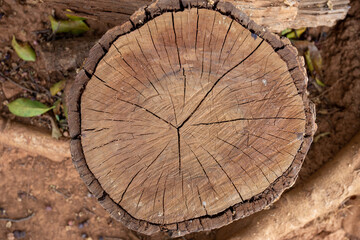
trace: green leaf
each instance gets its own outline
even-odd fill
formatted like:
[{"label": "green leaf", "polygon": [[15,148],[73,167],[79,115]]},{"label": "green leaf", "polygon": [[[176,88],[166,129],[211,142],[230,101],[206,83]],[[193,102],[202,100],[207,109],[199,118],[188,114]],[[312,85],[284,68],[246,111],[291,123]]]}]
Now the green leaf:
[{"label": "green leaf", "polygon": [[53,117],[48,118],[50,119],[52,128],[52,137],[58,139],[62,136],[62,134],[56,122]]},{"label": "green leaf", "polygon": [[315,80],[317,85],[322,86],[320,87],[325,87],[326,86],[320,79],[316,77]]},{"label": "green leaf", "polygon": [[285,30],[281,31],[281,35],[283,36],[293,31],[291,28],[286,28]]},{"label": "green leaf", "polygon": [[311,57],[310,56],[310,51],[308,50],[304,52],[305,61],[311,74],[313,74],[314,68]]},{"label": "green leaf", "polygon": [[[69,9],[64,10],[68,12],[70,12],[68,13],[65,13],[65,14],[69,19],[74,20],[86,20],[86,18],[73,15],[71,15],[73,13],[73,11]],[[72,13],[70,14],[69,13],[70,13]]]},{"label": "green leaf", "polygon": [[12,46],[17,54],[20,58],[26,61],[36,61],[36,54],[32,47],[27,43],[21,44],[18,43],[14,35],[12,41]]},{"label": "green leaf", "polygon": [[301,28],[299,29],[298,29],[294,31],[287,34],[286,37],[290,39],[295,39],[300,38],[300,37],[306,30],[306,28]]},{"label": "green leaf", "polygon": [[68,109],[66,105],[64,103],[63,108],[64,114],[66,119],[68,119]]},{"label": "green leaf", "polygon": [[316,84],[321,87],[325,87],[326,86],[321,80],[322,59],[320,52],[314,44],[309,44],[308,48],[304,53],[306,64],[313,79],[315,79]]},{"label": "green leaf", "polygon": [[24,117],[29,117],[38,116],[54,108],[54,106],[50,107],[46,106],[46,105],[39,102],[24,98],[18,98],[12,102],[7,105],[11,113],[12,113],[17,116]]},{"label": "green leaf", "polygon": [[56,116],[60,114],[61,102],[60,98],[59,100],[58,100],[53,104],[54,108],[53,111]]},{"label": "green leaf", "polygon": [[314,137],[314,143],[318,142],[320,138],[327,136],[331,134],[330,132],[323,132],[325,133],[321,133]]},{"label": "green leaf", "polygon": [[86,20],[86,18],[73,15],[68,14],[64,14],[71,20]]},{"label": "green leaf", "polygon": [[308,48],[309,52],[310,52],[310,56],[311,58],[313,63],[314,69],[319,76],[321,75],[322,69],[322,57],[320,52],[317,47],[313,44],[310,44]]},{"label": "green leaf", "polygon": [[50,92],[53,97],[54,96],[59,92],[63,90],[64,89],[66,84],[66,80],[62,80],[56,83],[52,86],[51,85]]},{"label": "green leaf", "polygon": [[57,20],[55,19],[51,16],[49,16],[53,33],[70,33],[74,35],[78,35],[83,33],[89,30],[89,28],[86,23],[82,20]]}]

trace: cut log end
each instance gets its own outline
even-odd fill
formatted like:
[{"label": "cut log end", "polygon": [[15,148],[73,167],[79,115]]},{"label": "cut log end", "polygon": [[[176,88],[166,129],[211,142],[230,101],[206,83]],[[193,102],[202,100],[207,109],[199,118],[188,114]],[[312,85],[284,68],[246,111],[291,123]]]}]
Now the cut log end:
[{"label": "cut log end", "polygon": [[185,6],[177,6],[178,1],[159,1],[136,13],[132,19],[141,19],[137,23],[110,30],[92,50],[83,70],[78,76],[71,96],[69,110],[73,160],[84,181],[97,196],[102,204],[112,215],[130,228],[146,234],[167,231],[173,236],[181,236],[187,233],[217,228],[262,209],[273,202],[284,190],[293,184],[311,142],[315,127],[314,114],[306,95],[306,77],[302,63],[297,56],[297,51],[285,41],[259,27],[231,4],[214,4],[183,1]]}]

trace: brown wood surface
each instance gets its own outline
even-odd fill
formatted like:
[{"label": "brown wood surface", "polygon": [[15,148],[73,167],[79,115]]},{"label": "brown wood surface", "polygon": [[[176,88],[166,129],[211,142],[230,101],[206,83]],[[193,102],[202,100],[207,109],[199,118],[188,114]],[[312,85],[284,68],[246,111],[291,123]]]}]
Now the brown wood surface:
[{"label": "brown wood surface", "polygon": [[[287,28],[316,27],[317,26],[333,26],[337,20],[344,19],[349,8],[349,0],[268,0],[227,0],[232,3],[239,9],[247,14],[253,20],[258,24],[262,25],[273,31],[281,31]],[[46,3],[54,7],[59,7],[63,9],[70,9],[77,13],[90,19],[96,19],[114,26],[119,25],[128,20],[129,16],[133,14],[137,9],[147,4],[150,4],[151,0],[133,0],[131,1],[125,0],[45,0]],[[206,1],[198,1],[201,2],[208,2]]]},{"label": "brown wood surface", "polygon": [[135,13],[128,22],[109,31],[92,49],[83,69],[75,81],[69,101],[69,120],[73,160],[82,178],[103,206],[116,218],[132,229],[149,235],[164,230],[172,236],[181,236],[187,233],[217,228],[262,209],[276,199],[287,188],[293,184],[311,142],[314,131],[314,110],[306,95],[306,77],[303,60],[297,57],[297,52],[287,39],[282,39],[258,26],[232,4],[227,2],[176,1],[169,0],[155,2]]}]

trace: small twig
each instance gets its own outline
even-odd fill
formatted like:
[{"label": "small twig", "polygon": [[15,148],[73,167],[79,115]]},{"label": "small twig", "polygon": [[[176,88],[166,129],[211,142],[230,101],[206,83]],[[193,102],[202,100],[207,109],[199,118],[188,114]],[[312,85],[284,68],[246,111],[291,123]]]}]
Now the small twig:
[{"label": "small twig", "polygon": [[20,222],[28,220],[32,218],[35,214],[36,213],[33,213],[25,217],[16,219],[8,218],[0,218],[0,220],[4,221],[15,222]]},{"label": "small twig", "polygon": [[34,94],[38,94],[38,92],[27,88],[17,83],[10,78],[4,75],[0,72],[0,76],[6,80],[23,89],[24,90],[25,90]]},{"label": "small twig", "polygon": [[104,240],[124,240],[124,238],[114,237],[104,237]]},{"label": "small twig", "polygon": [[49,29],[43,29],[41,30],[37,30],[31,32],[33,33],[38,34],[41,33],[39,34],[43,33],[44,34],[49,32],[51,30]]},{"label": "small twig", "polygon": [[131,239],[134,240],[140,240],[133,232],[129,232],[128,234]]},{"label": "small twig", "polygon": [[331,90],[332,90],[332,88],[342,80],[346,77],[341,77],[343,78],[340,78],[327,89],[326,90],[322,92],[317,96],[315,97],[319,97],[323,95]]},{"label": "small twig", "polygon": [[[44,91],[46,95],[49,95],[47,96],[52,97],[51,92],[46,88],[36,83],[36,82],[32,75],[28,70],[27,72],[32,82],[33,83],[39,88],[43,90],[41,91]],[[55,98],[60,99],[56,96],[53,97],[57,97]]]},{"label": "small twig", "polygon": [[87,208],[85,207],[83,207],[84,210],[90,214],[95,215],[95,213]]}]

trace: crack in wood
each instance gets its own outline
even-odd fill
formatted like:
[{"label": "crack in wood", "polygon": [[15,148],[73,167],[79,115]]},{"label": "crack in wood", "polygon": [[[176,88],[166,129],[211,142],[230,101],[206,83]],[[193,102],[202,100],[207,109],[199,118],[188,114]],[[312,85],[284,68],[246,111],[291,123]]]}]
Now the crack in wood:
[{"label": "crack in wood", "polygon": [[168,124],[173,127],[176,128],[174,125],[164,119],[160,117],[156,114],[145,108],[135,103],[130,102],[119,98],[117,98],[117,100],[130,104],[144,110],[152,115]]},{"label": "crack in wood", "polygon": [[195,158],[199,164],[203,172],[206,177],[209,184],[212,190],[218,195],[218,194],[213,185],[203,165],[195,153],[191,148],[189,144],[185,141],[186,144],[189,148],[192,153],[195,157]]},{"label": "crack in wood", "polygon": [[208,215],[208,213],[206,207],[206,202],[202,201],[201,195],[199,189],[198,185],[197,187],[196,185],[197,189],[198,195],[200,203],[200,204],[203,208],[205,212],[206,215]]},{"label": "crack in wood", "polygon": [[178,128],[181,128],[192,116],[205,100],[207,97],[216,86],[221,80],[222,79],[230,72],[241,64],[247,59],[260,47],[264,40],[263,39],[260,43],[250,54],[237,64],[226,72],[216,81],[210,89],[201,100],[197,106],[195,108],[190,114]]},{"label": "crack in wood", "polygon": [[177,36],[175,28],[174,18],[174,14],[175,13],[171,12],[171,16],[172,22],[173,31],[175,39],[175,43],[177,50],[177,55],[179,63],[179,68],[182,69],[182,65],[181,61],[180,56],[179,48],[177,40]]},{"label": "crack in wood", "polygon": [[191,124],[194,126],[206,125],[210,125],[226,123],[237,121],[245,121],[268,120],[280,119],[289,120],[306,120],[302,118],[280,117],[262,117],[260,118],[239,118],[228,120],[221,121],[215,122],[203,123]]},{"label": "crack in wood", "polygon": [[231,179],[227,172],[224,169],[215,157],[207,150],[201,146],[202,149],[208,153],[217,164],[227,177],[234,188],[238,194],[242,202],[243,201],[244,201],[243,197],[241,196],[240,192],[234,183]]}]

